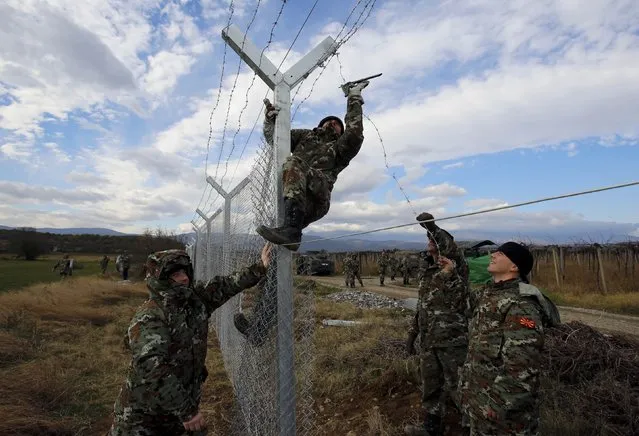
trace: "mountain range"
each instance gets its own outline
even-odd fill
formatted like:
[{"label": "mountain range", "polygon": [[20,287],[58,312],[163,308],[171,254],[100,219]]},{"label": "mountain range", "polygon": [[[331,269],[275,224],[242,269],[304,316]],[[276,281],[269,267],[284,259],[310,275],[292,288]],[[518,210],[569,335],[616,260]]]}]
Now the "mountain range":
[{"label": "mountain range", "polygon": [[[407,235],[397,235],[396,239],[384,239],[384,235],[379,234],[367,235],[363,237],[346,237],[338,239],[330,239],[340,236],[339,234],[303,234],[300,252],[324,250],[331,252],[364,251],[378,251],[384,249],[420,250],[424,248],[426,243],[426,236],[418,237]],[[566,233],[553,233],[551,230],[527,235],[528,239],[523,242],[534,242],[559,244],[563,243],[588,242],[610,243],[634,241],[639,241],[638,237],[612,234],[600,235],[597,240],[589,241],[579,240]],[[469,245],[474,241],[489,239],[499,243],[509,240],[518,240],[517,235],[508,234],[504,232],[492,231],[459,231],[454,235],[460,245]],[[114,236],[132,236],[132,235],[105,228],[39,228],[35,231],[46,233],[75,235],[88,234]],[[239,235],[235,238],[244,238],[244,241],[236,241],[241,245],[245,244],[258,243],[261,238],[255,235]],[[191,232],[178,235],[180,242],[189,244],[195,241],[195,233]],[[11,230],[13,227],[0,226],[0,230]],[[212,238],[221,238],[221,234],[214,234]]]}]

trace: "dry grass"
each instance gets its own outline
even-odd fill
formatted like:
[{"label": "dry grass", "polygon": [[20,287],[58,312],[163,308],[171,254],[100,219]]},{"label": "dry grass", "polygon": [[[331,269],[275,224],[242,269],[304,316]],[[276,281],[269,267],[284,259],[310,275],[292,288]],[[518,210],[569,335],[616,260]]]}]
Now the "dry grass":
[{"label": "dry grass", "polygon": [[[79,278],[75,280],[43,285],[35,285],[18,292],[0,294],[0,435],[103,435],[110,425],[113,404],[125,376],[130,357],[123,346],[124,335],[135,309],[142,303],[148,294],[143,284],[119,285],[112,281],[89,278]],[[210,375],[204,389],[202,407],[211,427],[210,436],[226,435],[233,398],[232,388],[224,372],[221,354],[214,339],[212,339],[207,364]]]},{"label": "dry grass", "polygon": [[558,305],[577,307],[602,310],[610,312],[634,315],[639,315],[639,292],[601,295],[602,294],[576,294],[559,291],[552,291],[547,293],[551,299]]},{"label": "dry grass", "polygon": [[[589,263],[582,258],[579,264],[575,257],[566,257],[564,274],[561,286],[557,285],[553,261],[548,261],[543,258],[538,260],[539,264],[533,272],[533,280],[534,284],[551,290],[564,292],[576,295],[604,293],[597,263],[593,261]],[[639,293],[639,265],[634,271],[630,268],[625,268],[625,265],[618,263],[611,259],[606,259],[604,263],[604,272],[609,293],[613,294],[630,293]]]},{"label": "dry grass", "polygon": [[[0,294],[0,435],[104,435],[110,424],[112,406],[124,377],[130,357],[123,347],[123,337],[135,308],[147,297],[143,285],[119,286],[110,281],[85,278],[71,282],[34,286],[23,291]],[[401,310],[361,310],[350,304],[330,302],[320,297],[316,302],[315,365],[315,405],[318,434],[385,435],[400,435],[404,424],[419,420],[419,394],[417,358],[406,356],[403,347],[410,314]],[[207,361],[209,377],[204,387],[201,409],[207,418],[212,436],[228,434],[234,404],[232,387],[225,372],[217,343],[212,333]],[[542,411],[546,434],[568,436],[588,433],[590,423],[560,405],[566,399],[560,386],[545,379],[545,389],[553,392],[553,404],[546,404]],[[326,318],[366,321],[366,325],[357,327],[322,327],[321,320]],[[323,286],[315,291],[323,296],[333,292],[332,288]]]},{"label": "dry grass", "polygon": [[[122,379],[126,361],[122,347],[122,338],[135,307],[145,299],[146,293],[143,287],[121,287],[109,281],[87,278],[46,285],[36,285],[18,292],[10,292],[0,295],[0,425],[0,435],[96,434],[97,429],[105,430],[109,412]],[[99,304],[107,294],[112,298],[110,306]]]}]

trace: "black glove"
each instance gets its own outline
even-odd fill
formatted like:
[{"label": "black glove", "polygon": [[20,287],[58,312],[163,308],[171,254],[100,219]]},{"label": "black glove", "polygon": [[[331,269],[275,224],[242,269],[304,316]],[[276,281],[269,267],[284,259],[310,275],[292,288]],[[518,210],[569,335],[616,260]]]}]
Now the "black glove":
[{"label": "black glove", "polygon": [[410,330],[409,333],[406,343],[406,351],[408,355],[414,355],[416,354],[416,350],[414,345],[417,337],[419,333],[413,330]]}]

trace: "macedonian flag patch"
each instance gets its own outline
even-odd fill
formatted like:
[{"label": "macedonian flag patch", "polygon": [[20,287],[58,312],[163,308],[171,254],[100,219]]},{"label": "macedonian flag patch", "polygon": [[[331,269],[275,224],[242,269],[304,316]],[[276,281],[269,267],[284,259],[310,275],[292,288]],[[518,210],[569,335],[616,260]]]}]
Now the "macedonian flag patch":
[{"label": "macedonian flag patch", "polygon": [[519,322],[522,326],[533,329],[536,325],[534,320],[528,319],[530,318],[521,317],[519,320]]}]

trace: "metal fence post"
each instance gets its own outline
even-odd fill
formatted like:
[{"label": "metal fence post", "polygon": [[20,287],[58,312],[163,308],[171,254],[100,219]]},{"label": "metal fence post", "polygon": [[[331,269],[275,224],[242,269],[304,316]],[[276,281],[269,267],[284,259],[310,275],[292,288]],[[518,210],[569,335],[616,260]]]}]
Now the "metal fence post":
[{"label": "metal fence post", "polygon": [[[237,26],[232,25],[222,30],[222,38],[255,72],[274,92],[275,104],[280,110],[276,120],[274,140],[274,164],[277,171],[277,217],[277,223],[282,223],[284,219],[282,172],[282,164],[290,153],[290,109],[291,105],[290,96],[291,89],[297,85],[336,51],[337,47],[333,38],[328,37],[283,74],[241,31]],[[291,436],[296,434],[296,401],[293,338],[293,286],[291,270],[291,252],[286,248],[278,247],[276,252],[277,256],[277,330],[278,388],[278,431],[281,436]]]}]

